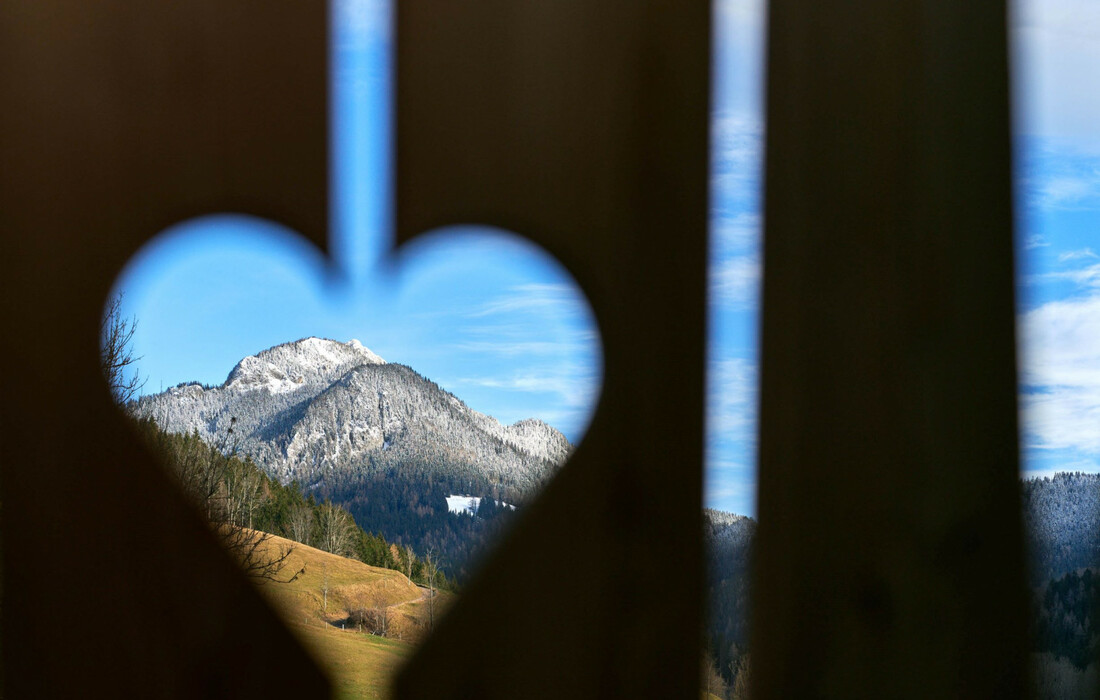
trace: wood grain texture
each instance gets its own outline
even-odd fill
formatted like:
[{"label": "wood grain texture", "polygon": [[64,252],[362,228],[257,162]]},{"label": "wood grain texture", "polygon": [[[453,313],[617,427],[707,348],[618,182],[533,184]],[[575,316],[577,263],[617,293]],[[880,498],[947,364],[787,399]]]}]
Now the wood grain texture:
[{"label": "wood grain texture", "polygon": [[604,386],[593,423],[578,450],[508,536],[397,683],[399,698],[487,698],[688,697],[698,689],[703,604],[701,523],[704,389],[709,9],[708,2],[492,0],[448,3],[404,0],[397,7],[397,234],[403,241],[440,225],[477,222],[504,227],[542,244],[571,270],[594,307],[604,351]]},{"label": "wood grain texture", "polygon": [[896,2],[772,0],[770,12],[758,531],[754,597],[753,676],[759,698],[1016,698],[1024,696],[1026,607],[1018,485],[1016,376],[1009,110],[1004,4],[995,0],[964,3],[930,0]]},{"label": "wood grain texture", "polygon": [[327,694],[327,683],[136,440],[109,396],[98,366],[100,316],[114,278],[133,253],[165,227],[193,216],[230,210],[264,216],[296,229],[321,248],[327,236],[327,8],[323,2],[224,0],[153,3],[128,0],[14,0],[0,4],[0,228],[3,232],[3,365],[6,369],[2,418],[4,567],[3,639],[7,697],[317,697]]}]

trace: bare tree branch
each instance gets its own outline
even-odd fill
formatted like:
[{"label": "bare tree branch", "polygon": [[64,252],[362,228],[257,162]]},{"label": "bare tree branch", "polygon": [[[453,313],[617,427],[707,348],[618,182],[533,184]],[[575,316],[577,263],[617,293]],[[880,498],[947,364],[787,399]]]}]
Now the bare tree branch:
[{"label": "bare tree branch", "polygon": [[145,383],[134,365],[142,358],[134,356],[132,346],[133,339],[137,326],[136,318],[127,319],[122,316],[122,293],[112,297],[101,323],[101,370],[111,392],[117,402],[124,407],[137,397]]}]

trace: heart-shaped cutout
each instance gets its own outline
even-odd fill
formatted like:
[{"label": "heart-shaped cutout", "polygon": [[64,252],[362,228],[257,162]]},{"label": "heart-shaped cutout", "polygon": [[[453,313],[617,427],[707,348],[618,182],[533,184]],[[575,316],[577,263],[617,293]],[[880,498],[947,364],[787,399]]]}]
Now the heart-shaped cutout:
[{"label": "heart-shaped cutout", "polygon": [[[463,514],[481,498],[481,515],[512,512],[504,506],[528,499],[565,456],[564,440],[544,423],[559,429],[573,446],[580,441],[596,402],[601,372],[599,336],[591,310],[571,275],[546,252],[510,233],[484,227],[458,226],[428,233],[394,252],[389,234],[386,146],[388,140],[386,67],[378,68],[380,48],[338,42],[335,69],[334,225],[329,257],[283,226],[242,214],[219,214],[186,221],[165,231],[136,254],[117,279],[112,297],[122,294],[122,316],[138,321],[132,347],[149,391],[162,399],[146,399],[140,411],[170,430],[195,430],[213,442],[233,432],[239,448],[281,481],[296,480],[307,493],[345,504],[363,527],[425,554],[443,555],[452,573],[467,573],[471,547],[462,541],[479,520]],[[440,423],[425,429],[412,415],[427,408]],[[412,474],[404,487],[392,477],[402,468]],[[455,470],[437,469],[447,459]],[[375,67],[364,69],[364,52]]]},{"label": "heart-shaped cutout", "polygon": [[[358,276],[343,271],[285,229],[251,217],[219,215],[180,224],[145,246],[121,275],[115,288],[124,298],[123,316],[138,320],[132,347],[153,394],[140,400],[138,411],[172,432],[196,432],[212,443],[234,428],[237,448],[282,482],[293,480],[347,505],[362,527],[419,549],[443,548],[455,573],[467,572],[443,496],[491,497],[511,503],[526,501],[551,474],[545,465],[562,461],[568,449],[553,424],[575,445],[590,416],[600,374],[598,339],[591,312],[568,273],[535,246],[501,232],[463,228],[429,234],[391,258],[381,255],[371,274]],[[396,527],[393,516],[404,498],[435,526]],[[416,473],[415,486],[431,485],[433,503],[426,493],[381,483],[403,469]]]}]

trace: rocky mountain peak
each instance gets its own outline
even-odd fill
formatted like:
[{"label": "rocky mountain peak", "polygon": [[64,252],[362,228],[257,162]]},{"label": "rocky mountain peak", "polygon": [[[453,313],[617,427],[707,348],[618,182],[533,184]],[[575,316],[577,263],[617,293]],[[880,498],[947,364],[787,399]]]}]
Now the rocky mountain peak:
[{"label": "rocky mountain peak", "polygon": [[324,477],[335,481],[401,473],[483,492],[495,488],[510,498],[528,493],[568,456],[571,446],[561,433],[540,420],[528,419],[506,427],[492,417],[473,410],[449,392],[404,365],[387,362],[355,340],[346,343],[312,337],[276,346],[240,360],[223,385],[207,389],[191,384],[138,400],[134,413],[152,418],[169,432],[193,432],[213,443],[226,442],[231,424],[233,449],[249,456],[268,473],[284,481],[295,479],[311,484]]},{"label": "rocky mountain peak", "polygon": [[354,339],[346,343],[333,340],[311,337],[279,345],[242,359],[230,373],[223,387],[241,390],[267,389],[270,393],[283,393],[295,390],[305,385],[330,384],[357,366],[385,364],[385,360]]}]

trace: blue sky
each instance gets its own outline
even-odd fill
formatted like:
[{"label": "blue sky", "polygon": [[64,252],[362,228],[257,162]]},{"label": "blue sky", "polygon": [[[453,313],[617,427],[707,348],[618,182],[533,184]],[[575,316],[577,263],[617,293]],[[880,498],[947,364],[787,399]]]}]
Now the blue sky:
[{"label": "blue sky", "polygon": [[333,90],[333,259],[328,261],[291,231],[266,221],[229,213],[178,223],[136,254],[115,283],[124,296],[124,313],[138,320],[134,346],[149,394],[187,380],[220,385],[239,359],[279,343],[310,336],[359,341],[389,361],[404,363],[456,394],[474,408],[509,423],[528,417],[543,418],[576,442],[582,437],[598,392],[602,370],[599,337],[587,302],[566,270],[530,242],[500,230],[459,226],[430,233],[396,253],[389,251],[389,64],[386,9],[380,3],[353,1],[336,3]]},{"label": "blue sky", "polygon": [[[128,312],[140,320],[135,346],[148,392],[189,380],[220,384],[238,359],[275,344],[310,335],[360,341],[387,359],[410,365],[478,409],[508,422],[535,415],[560,428],[574,442],[582,437],[600,386],[600,340],[587,304],[566,270],[536,247],[505,232],[469,227],[436,232],[394,256],[388,254],[389,58],[388,6],[380,0],[336,0],[334,55],[334,261],[327,263],[292,232],[267,222],[228,214],[178,224],[136,255],[118,280]],[[1068,469],[1100,471],[1100,244],[1094,237],[1100,217],[1100,11],[1091,0],[1028,0],[1015,6],[1011,21],[1015,71],[1022,436],[1025,475],[1041,475]],[[711,288],[706,501],[709,506],[751,515],[755,510],[755,399],[761,246],[762,62],[764,7],[762,0],[716,0],[712,144]]]},{"label": "blue sky", "polygon": [[1100,472],[1100,238],[1100,58],[1100,6],[1079,0],[1028,0],[1017,5],[1013,20],[1016,68],[1017,191],[1019,268],[1018,272],[1022,441],[1025,474],[1039,476],[1070,470]]},{"label": "blue sky", "polygon": [[[1017,203],[1017,240],[1022,474],[1041,477],[1064,470],[1100,471],[1100,238],[1100,76],[1100,5],[1092,0],[1025,0],[1014,4],[1010,18],[1013,74]],[[760,271],[760,173],[762,149],[761,60],[764,3],[760,0],[715,0],[716,41],[712,184],[711,346],[707,500],[713,506],[742,513],[754,513],[756,333]]]}]

